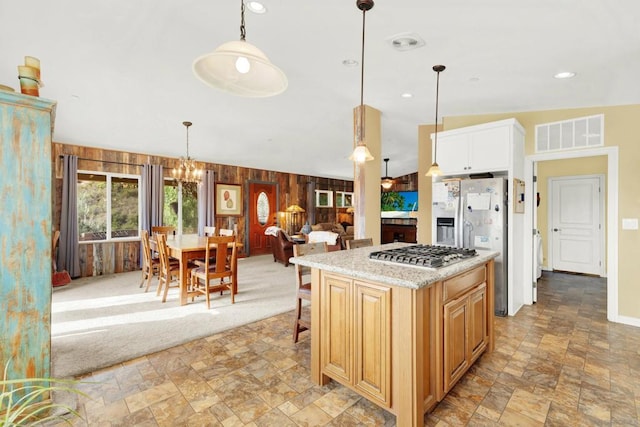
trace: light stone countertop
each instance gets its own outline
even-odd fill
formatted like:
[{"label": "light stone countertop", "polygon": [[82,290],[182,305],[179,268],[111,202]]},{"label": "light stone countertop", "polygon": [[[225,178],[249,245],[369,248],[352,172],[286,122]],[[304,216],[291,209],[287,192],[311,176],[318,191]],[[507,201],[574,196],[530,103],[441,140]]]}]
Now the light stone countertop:
[{"label": "light stone countertop", "polygon": [[452,265],[436,269],[391,263],[384,261],[370,260],[368,257],[371,252],[415,245],[410,243],[392,243],[383,245],[336,251],[290,258],[291,263],[340,274],[369,281],[415,289],[419,289],[482,264],[499,255],[497,251],[477,250],[478,255]]}]

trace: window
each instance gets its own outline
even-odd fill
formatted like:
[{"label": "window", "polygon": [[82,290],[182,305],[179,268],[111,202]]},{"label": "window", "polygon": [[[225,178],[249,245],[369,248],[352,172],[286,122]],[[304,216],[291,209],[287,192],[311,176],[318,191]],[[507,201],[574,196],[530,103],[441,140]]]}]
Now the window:
[{"label": "window", "polygon": [[198,231],[198,207],[197,198],[198,188],[196,183],[180,183],[172,179],[165,179],[164,190],[164,200],[163,225],[175,227],[178,234],[196,234]]},{"label": "window", "polygon": [[323,190],[315,190],[316,200],[316,207],[321,207],[325,208],[329,207],[333,207],[333,191]]},{"label": "window", "polygon": [[341,208],[345,208],[352,207],[353,205],[353,192],[350,192],[336,191],[336,207]]},{"label": "window", "polygon": [[120,174],[91,172],[78,172],[77,199],[79,241],[97,241],[139,237],[139,185],[140,177]]}]

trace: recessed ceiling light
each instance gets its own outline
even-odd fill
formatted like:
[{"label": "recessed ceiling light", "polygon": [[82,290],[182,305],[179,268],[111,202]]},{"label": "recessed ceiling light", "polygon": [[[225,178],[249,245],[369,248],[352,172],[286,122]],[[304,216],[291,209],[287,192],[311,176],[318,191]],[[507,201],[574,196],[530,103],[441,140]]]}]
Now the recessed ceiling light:
[{"label": "recessed ceiling light", "polygon": [[257,1],[248,1],[246,4],[247,8],[252,12],[256,13],[257,14],[263,14],[267,12],[267,10],[265,6],[261,3]]},{"label": "recessed ceiling light", "polygon": [[425,44],[424,40],[417,34],[413,33],[401,33],[387,38],[387,42],[396,50],[401,51],[406,51],[418,48],[424,46]]},{"label": "recessed ceiling light", "polygon": [[410,93],[402,93],[401,96],[403,98],[411,98],[414,96]]},{"label": "recessed ceiling light", "polygon": [[554,78],[559,79],[566,79],[574,77],[577,74],[574,72],[567,71],[565,72],[560,72],[554,75]]},{"label": "recessed ceiling light", "polygon": [[359,64],[357,60],[351,59],[346,59],[342,61],[342,64],[347,67],[354,67],[358,65]]}]

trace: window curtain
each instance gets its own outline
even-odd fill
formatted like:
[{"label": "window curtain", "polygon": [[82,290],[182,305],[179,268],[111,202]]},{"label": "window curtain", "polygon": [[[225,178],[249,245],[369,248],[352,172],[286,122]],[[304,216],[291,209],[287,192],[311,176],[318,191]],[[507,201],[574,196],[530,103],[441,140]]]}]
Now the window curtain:
[{"label": "window curtain", "polygon": [[[147,230],[151,235],[151,226],[161,226],[163,218],[164,190],[163,169],[162,165],[143,164],[142,167],[140,189],[140,193],[142,201],[141,206],[141,230]],[[141,243],[139,262],[141,267],[144,259],[142,243]]]},{"label": "window curtain", "polygon": [[61,216],[59,246],[57,257],[57,266],[59,270],[66,270],[73,279],[81,276],[79,256],[79,244],[77,212],[77,168],[78,160],[77,156],[71,155],[63,155],[63,174],[62,197]]},{"label": "window curtain", "polygon": [[142,204],[141,209],[141,228],[148,231],[150,234],[152,226],[161,226],[163,219],[164,191],[163,166],[160,165],[142,164],[141,189]]},{"label": "window curtain", "polygon": [[215,226],[215,186],[214,171],[210,170],[205,170],[203,179],[201,183],[198,187],[198,234],[202,236],[204,233],[204,226]]}]

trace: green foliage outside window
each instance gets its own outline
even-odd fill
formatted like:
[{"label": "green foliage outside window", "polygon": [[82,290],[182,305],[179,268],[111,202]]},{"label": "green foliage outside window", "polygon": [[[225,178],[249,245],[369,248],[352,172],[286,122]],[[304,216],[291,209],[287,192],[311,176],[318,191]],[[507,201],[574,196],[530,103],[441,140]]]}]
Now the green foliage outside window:
[{"label": "green foliage outside window", "polygon": [[[138,224],[139,216],[138,207],[139,187],[137,178],[89,173],[78,173],[77,196],[78,229],[80,241],[107,240],[108,223],[111,227],[111,238],[138,236]],[[108,201],[107,184],[111,186],[111,197]],[[110,206],[112,216],[108,219],[108,205]]]},{"label": "green foliage outside window", "polygon": [[[197,192],[197,184],[193,183],[182,183],[182,232],[185,234],[192,234],[197,233],[198,219]],[[178,196],[179,198],[178,184],[174,181],[165,181],[164,192],[163,224],[169,226],[174,226],[178,230]]]}]

